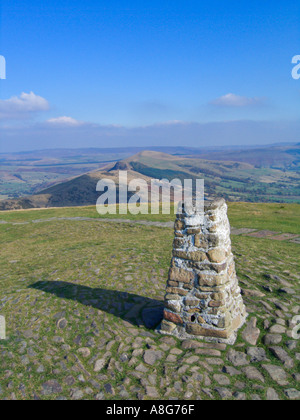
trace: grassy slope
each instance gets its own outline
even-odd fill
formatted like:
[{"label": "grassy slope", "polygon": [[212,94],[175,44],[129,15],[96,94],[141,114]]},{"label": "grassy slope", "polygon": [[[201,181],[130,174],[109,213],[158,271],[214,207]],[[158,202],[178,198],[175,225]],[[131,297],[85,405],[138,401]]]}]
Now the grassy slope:
[{"label": "grassy slope", "polygon": [[[276,204],[246,203],[228,203],[229,209],[229,217],[232,226],[239,228],[267,229],[285,233],[291,233],[300,234],[300,204]],[[78,207],[51,209],[41,209],[33,210],[0,212],[0,220],[11,222],[21,222],[39,219],[47,219],[53,217],[81,217],[98,218],[102,217],[109,218],[119,218],[136,220],[167,221],[173,221],[175,218],[174,214],[168,215],[145,215],[141,214],[137,215],[110,215],[100,216],[97,212],[94,206],[87,206],[83,207]]]},{"label": "grassy slope", "polygon": [[266,168],[257,168],[248,163],[232,162],[224,160],[217,161],[191,158],[181,158],[160,153],[145,151],[133,157],[127,158],[125,161],[132,165],[135,170],[143,174],[151,177],[171,179],[175,177],[177,172],[179,178],[205,178],[206,192],[210,194],[216,194],[221,195],[232,201],[264,201],[268,202],[277,201],[295,202],[299,201],[299,183],[300,177],[298,173],[291,171],[284,171],[276,169]]},{"label": "grassy slope", "polygon": [[[227,161],[215,161],[196,158],[185,158],[162,153],[145,151],[118,163],[120,169],[131,169],[135,171],[136,177],[147,177],[159,179],[166,178],[170,180],[176,178],[183,179],[205,179],[206,194],[222,196],[228,200],[233,201],[266,202],[300,202],[300,192],[299,188],[300,176],[297,171],[289,171],[267,168],[257,168],[248,163],[233,162]],[[87,205],[96,202],[98,195],[96,191],[96,184],[99,179],[117,175],[118,171],[109,172],[99,170],[88,173],[46,189],[39,189],[39,194],[49,194],[49,199],[45,206],[50,207],[82,205]],[[32,204],[26,205],[14,201],[9,203],[0,203],[0,208],[38,207],[39,195],[31,196]],[[22,182],[22,188],[28,184]]]},{"label": "grassy slope", "polygon": [[[123,305],[125,300],[129,305],[163,300],[173,237],[172,229],[164,229],[137,225],[99,224],[92,221],[76,223],[63,220],[39,224],[17,225],[0,225],[1,236],[0,277],[1,286],[0,299],[1,314],[6,316],[10,340],[0,344],[1,359],[0,380],[3,393],[1,397],[9,397],[13,391],[17,399],[32,398],[34,394],[43,399],[41,392],[43,382],[54,379],[63,385],[61,395],[70,398],[70,387],[64,381],[69,374],[77,378],[83,367],[103,387],[103,383],[109,382],[116,391],[116,396],[105,394],[106,399],[116,398],[126,377],[131,381],[127,389],[130,398],[137,399],[137,392],[134,387],[141,388],[141,384],[130,375],[135,369],[128,362],[122,363],[122,371],[104,371],[109,379],[102,379],[93,372],[94,363],[84,359],[77,353],[79,346],[76,340],[81,336],[80,347],[86,347],[91,338],[97,345],[90,347],[92,361],[103,357],[108,348],[113,358],[119,360],[119,342],[124,340],[125,347],[120,351],[130,353],[139,340],[144,351],[149,343],[153,346],[161,345],[161,336],[155,336],[150,340],[141,334],[150,331],[136,325],[139,313],[131,325],[122,323],[127,319]],[[263,291],[262,286],[266,284],[265,274],[274,274],[289,281],[295,289],[299,289],[299,245],[290,243],[244,237],[233,237],[233,249],[236,256],[237,270],[243,287],[253,288]],[[279,206],[265,205],[249,209],[248,204],[230,204],[231,221],[234,225],[278,229],[289,231],[297,229],[294,222],[299,214],[299,206],[286,206],[277,213]],[[154,366],[150,366],[145,377],[156,374],[159,397],[166,399],[172,396],[183,399],[188,385],[184,384],[182,392],[175,392],[175,384],[183,378],[178,369],[185,364],[184,360],[194,354],[194,350],[185,350],[175,363],[165,363],[165,357]],[[96,217],[94,206],[85,208],[63,209],[1,213],[1,219],[18,222],[40,218],[70,216],[83,216]],[[243,375],[237,378],[246,385],[243,391],[249,398],[255,393],[265,400],[267,387],[273,387],[281,398],[285,398],[284,389],[269,378],[259,363],[253,365],[266,376],[263,386],[254,390],[253,383]],[[260,316],[265,314],[260,298],[245,299],[252,315]],[[214,374],[220,374],[220,366],[212,365],[208,373],[201,367],[200,372],[208,374],[212,382],[211,389],[216,400]],[[271,298],[277,298],[278,283],[269,279],[267,284],[274,288],[274,295],[268,294],[267,300],[275,316],[276,308]],[[99,391],[89,383],[77,382],[73,387],[84,392],[87,386],[94,388],[92,394],[85,397],[93,399]],[[296,305],[295,297],[282,294],[279,301],[285,305]],[[69,323],[65,329],[58,329],[56,325],[59,317],[65,317]],[[282,366],[261,342],[261,336],[258,345],[265,348],[272,364]],[[34,338],[28,339],[21,338],[23,331],[33,330]],[[165,398],[166,387],[159,382],[165,378],[169,382],[170,394]],[[297,384],[289,373],[289,388],[297,388]],[[63,345],[54,342],[58,335],[69,348],[67,352]],[[27,357],[27,349],[22,348],[24,340],[29,344],[31,353]],[[230,389],[235,390],[236,378],[230,378]],[[221,356],[224,365],[229,365],[224,351]],[[137,355],[136,365],[143,363],[142,355]],[[197,361],[189,365],[189,369],[200,365]],[[13,369],[14,373],[12,377],[3,373]],[[181,341],[175,340],[177,349],[181,349]],[[41,374],[36,371],[41,366],[45,369]],[[96,327],[99,331],[98,336],[92,333]],[[259,318],[259,327],[262,328],[263,319]],[[242,341],[240,331],[237,345]],[[199,385],[192,391],[199,392]],[[207,399],[207,395],[201,394],[201,398]],[[184,374],[191,376],[188,369]]]}]

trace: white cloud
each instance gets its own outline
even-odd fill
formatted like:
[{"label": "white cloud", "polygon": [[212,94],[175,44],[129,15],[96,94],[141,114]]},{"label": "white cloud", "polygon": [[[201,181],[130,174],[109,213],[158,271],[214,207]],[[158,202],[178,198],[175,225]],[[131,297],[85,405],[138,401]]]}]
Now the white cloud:
[{"label": "white cloud", "polygon": [[171,127],[175,126],[179,126],[189,124],[189,123],[184,121],[178,120],[171,120],[169,121],[165,121],[152,124],[148,125],[145,125],[137,128],[161,127],[166,127],[171,126]]},{"label": "white cloud", "polygon": [[252,98],[243,96],[236,95],[232,93],[230,93],[225,95],[218,98],[211,102],[214,105],[228,107],[243,107],[257,105],[262,103],[263,102],[263,98],[256,97]]},{"label": "white cloud", "polygon": [[48,120],[47,123],[50,124],[58,126],[79,126],[84,124],[84,123],[73,118],[71,117],[63,116],[61,117],[53,118]]},{"label": "white cloud", "polygon": [[19,96],[15,96],[9,99],[5,100],[0,100],[0,119],[5,119],[9,120],[14,119],[22,119],[30,117],[32,113],[49,110],[49,104],[47,100],[39,96],[32,92],[28,93],[23,92]]}]

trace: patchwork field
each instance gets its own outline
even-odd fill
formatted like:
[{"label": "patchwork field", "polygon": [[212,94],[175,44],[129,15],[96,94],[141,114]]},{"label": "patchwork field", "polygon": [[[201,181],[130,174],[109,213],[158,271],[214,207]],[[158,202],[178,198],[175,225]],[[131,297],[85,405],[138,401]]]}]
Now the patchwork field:
[{"label": "patchwork field", "polygon": [[[0,265],[0,314],[6,316],[8,340],[0,342],[0,399],[236,399],[300,399],[300,343],[292,334],[296,324],[295,316],[300,314],[299,244],[292,238],[300,236],[299,219],[299,205],[231,203],[229,209],[230,222],[234,228],[232,238],[238,274],[249,314],[248,322],[256,318],[260,334],[257,344],[252,342],[245,327],[241,330],[235,346],[215,345],[189,340],[182,341],[158,334],[155,329],[160,320],[173,240],[172,216],[123,216],[128,221],[101,220],[94,207],[36,210],[0,213],[1,248]],[[258,232],[268,232],[265,237],[248,236],[247,228]],[[285,239],[273,239],[283,234],[292,234]],[[109,216],[114,220],[122,216]]]}]

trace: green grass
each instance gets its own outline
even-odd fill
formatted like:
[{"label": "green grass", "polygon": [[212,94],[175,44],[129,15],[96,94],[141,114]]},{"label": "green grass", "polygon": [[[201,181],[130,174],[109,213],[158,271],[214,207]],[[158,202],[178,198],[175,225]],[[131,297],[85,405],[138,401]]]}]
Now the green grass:
[{"label": "green grass", "polygon": [[229,218],[232,226],[239,228],[246,227],[261,230],[265,229],[279,232],[288,233],[300,234],[300,204],[276,204],[246,203],[229,203]]},{"label": "green grass", "polygon": [[[37,224],[33,223],[22,225],[0,224],[0,313],[6,316],[8,340],[0,343],[1,365],[0,370],[1,398],[10,398],[13,392],[17,399],[32,399],[34,394],[43,399],[55,398],[41,395],[42,384],[49,380],[55,380],[62,384],[62,396],[70,399],[70,388],[81,389],[84,393],[88,386],[93,390],[92,394],[85,394],[85,398],[91,399],[99,392],[103,392],[104,383],[110,383],[116,391],[116,395],[104,393],[105,399],[117,399],[121,387],[125,386],[130,398],[137,399],[143,391],[141,380],[133,375],[135,367],[143,362],[142,353],[137,355],[134,364],[130,362],[134,348],[159,348],[162,338],[143,326],[141,322],[141,306],[133,317],[128,316],[131,307],[137,305],[152,305],[163,300],[171,254],[173,229],[130,224],[104,223],[97,221],[80,221],[59,220]],[[268,315],[261,304],[262,298],[244,298],[251,317],[256,316],[262,333],[257,346],[265,348],[271,363],[282,367],[281,363],[267,350],[262,341],[265,316],[272,322],[285,314],[279,315],[275,303],[279,301],[288,307],[290,314],[299,303],[299,244],[238,236],[232,236],[232,242],[240,284],[244,288],[257,290],[267,295],[262,299],[272,307],[272,314]],[[237,227],[254,227],[282,231],[296,231],[296,221],[299,207],[287,204],[281,210],[279,205],[259,205],[258,209],[242,203],[229,205],[231,222]],[[168,353],[144,374],[145,380],[151,375],[156,375],[156,384],[160,400],[172,397],[183,399],[189,383],[182,382],[183,392],[176,392],[174,384],[182,380],[183,374],[177,373],[186,358],[194,354],[194,350],[184,350],[175,363],[165,363]],[[0,219],[15,222],[19,222],[54,217],[99,217],[93,207],[0,213]],[[255,384],[242,375],[237,378],[230,378],[230,389],[235,390],[237,380],[245,384],[244,393],[250,398],[254,393],[265,399],[267,387],[275,388],[281,398],[285,398],[283,389],[299,387],[290,375],[299,369],[299,362],[293,372],[288,372],[289,386],[282,388],[265,373],[259,364],[254,365],[265,377],[263,388],[258,390],[252,388]],[[211,388],[215,398],[220,398],[213,390],[217,385],[212,376],[220,373],[221,366],[212,366],[210,372],[197,362],[188,367],[185,376],[192,376],[191,368],[199,367],[199,373],[209,376],[212,385],[207,386],[196,384],[193,388],[194,396],[200,395],[204,399],[209,398],[199,392],[201,387]],[[280,283],[275,279],[266,279],[265,274],[277,276],[291,284],[295,291],[294,296],[279,293]],[[111,352],[105,368],[97,374],[93,371],[95,360],[103,357],[107,352]],[[78,348],[88,346],[91,339],[95,342],[89,358],[85,359],[78,354]],[[57,322],[60,317],[69,321],[65,329],[58,329]],[[75,378],[76,384],[70,387],[64,382],[69,374]],[[129,361],[120,364],[119,359],[122,352],[129,355]],[[90,377],[99,383],[101,388],[97,391],[89,381]],[[121,369],[108,365],[111,359],[119,362]],[[33,331],[33,337],[24,339],[24,331]],[[263,288],[267,284],[273,288],[273,293],[266,293]],[[227,366],[226,352],[222,352],[220,358]],[[76,380],[81,373],[87,380],[83,383]],[[243,345],[241,330],[236,345]],[[181,341],[175,340],[174,347],[181,349]],[[63,338],[63,343],[54,342],[56,336]],[[41,364],[45,368],[43,373],[36,372]],[[165,219],[160,216],[158,220],[174,220],[173,216]],[[22,357],[28,357],[28,364],[24,364]],[[200,356],[200,362],[205,362],[206,356]],[[236,349],[242,351],[246,346]],[[172,390],[165,396],[168,388]],[[296,351],[300,352],[299,343]],[[293,357],[295,352],[288,352]],[[286,335],[283,342],[289,339]]]}]

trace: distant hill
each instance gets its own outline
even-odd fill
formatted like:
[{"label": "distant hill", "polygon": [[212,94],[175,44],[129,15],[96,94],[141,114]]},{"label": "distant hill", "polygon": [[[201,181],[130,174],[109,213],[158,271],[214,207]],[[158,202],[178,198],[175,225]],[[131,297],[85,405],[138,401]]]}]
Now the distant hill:
[{"label": "distant hill", "polygon": [[[117,162],[108,163],[104,168],[88,172],[63,182],[59,182],[32,195],[17,199],[0,201],[0,210],[41,207],[64,207],[69,206],[92,205],[96,203],[99,194],[96,190],[97,181],[103,178],[113,179],[118,184],[119,170],[127,170],[129,179],[138,178],[143,178],[150,184],[151,178],[171,180],[178,177],[182,182],[185,178],[195,179],[200,178],[205,180],[205,191],[207,195],[212,196],[217,195],[231,201],[270,202],[300,202],[300,174],[296,169],[299,164],[299,146],[277,146],[268,151],[257,149],[251,149],[251,151],[229,151],[222,153],[223,160],[210,160],[201,155],[190,155],[182,156],[166,154],[160,151],[143,151]],[[270,164],[279,166],[279,160],[281,165],[290,165],[290,170],[270,168]],[[261,160],[261,166],[253,165],[259,161],[257,155]],[[236,161],[232,158],[238,155],[241,161]],[[221,157],[220,152],[215,152],[215,156]],[[262,162],[269,163],[265,168]],[[278,157],[282,153],[281,161]],[[226,160],[229,156],[233,160]],[[245,158],[248,152],[248,159]]]},{"label": "distant hill", "polygon": [[107,148],[54,149],[42,150],[13,153],[0,153],[0,164],[2,167],[9,166],[40,166],[57,165],[62,166],[67,165],[90,164],[94,164],[125,159],[130,156],[136,155],[146,150],[156,152],[177,156],[188,157],[197,157],[209,160],[225,160],[246,162],[259,167],[271,167],[275,164],[282,168],[289,169],[285,166],[294,165],[299,167],[300,162],[299,158],[300,148],[300,143],[287,143],[262,146],[225,146],[211,147],[208,145],[201,147],[185,147],[167,146],[139,147]]},{"label": "distant hill", "polygon": [[[226,160],[244,162],[251,164],[258,168],[268,168],[285,170],[300,171],[300,143],[296,145],[285,145],[261,148],[255,148],[244,150],[218,151],[206,152],[200,154],[199,157],[207,159],[220,160]],[[195,157],[195,155],[191,156],[189,157]]]}]

